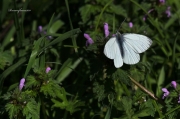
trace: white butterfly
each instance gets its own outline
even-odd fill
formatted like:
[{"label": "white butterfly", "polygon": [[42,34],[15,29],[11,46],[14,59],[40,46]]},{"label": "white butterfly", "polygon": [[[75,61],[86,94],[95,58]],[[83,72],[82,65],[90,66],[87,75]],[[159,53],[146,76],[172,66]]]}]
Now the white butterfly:
[{"label": "white butterfly", "polygon": [[141,53],[145,51],[151,46],[152,42],[153,41],[149,38],[143,35],[131,33],[123,34],[121,35],[118,31],[115,36],[109,39],[109,41],[105,44],[104,53],[109,59],[113,59],[114,60],[114,64],[116,68],[118,68],[122,66],[124,61],[125,64],[135,64],[139,62],[140,61],[140,57],[139,53]]}]

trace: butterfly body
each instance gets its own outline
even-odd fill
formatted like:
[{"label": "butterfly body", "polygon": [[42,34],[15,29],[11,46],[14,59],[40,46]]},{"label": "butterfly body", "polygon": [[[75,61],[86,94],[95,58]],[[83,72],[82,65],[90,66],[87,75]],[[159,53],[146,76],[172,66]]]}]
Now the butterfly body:
[{"label": "butterfly body", "polygon": [[115,36],[109,39],[109,41],[105,44],[104,53],[109,59],[113,59],[114,60],[114,64],[116,68],[118,68],[122,66],[124,61],[125,64],[130,64],[130,65],[138,63],[140,61],[140,57],[139,53],[141,53],[145,51],[151,46],[152,42],[153,41],[149,38],[143,35],[131,33],[123,34],[121,35],[118,31]]}]

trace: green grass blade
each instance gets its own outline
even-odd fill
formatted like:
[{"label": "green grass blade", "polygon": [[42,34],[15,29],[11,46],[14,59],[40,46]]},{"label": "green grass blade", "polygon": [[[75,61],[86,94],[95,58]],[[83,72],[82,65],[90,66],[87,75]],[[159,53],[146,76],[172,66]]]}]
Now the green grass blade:
[{"label": "green grass blade", "polygon": [[51,33],[56,33],[60,27],[61,28],[64,24],[65,23],[60,20],[57,20],[57,21],[53,23],[49,31]]},{"label": "green grass blade", "polygon": [[[73,27],[72,22],[71,20],[69,7],[68,0],[65,0],[66,5],[68,13],[68,17],[71,29],[72,31]],[[77,53],[78,51],[76,47],[77,47],[77,45],[76,40],[74,36],[72,36],[72,43],[74,47],[75,52]]]},{"label": "green grass blade", "polygon": [[156,94],[159,98],[160,94],[162,94],[162,93],[161,89],[163,84],[165,80],[165,71],[164,66],[162,66],[159,76],[157,84],[157,88],[158,87],[156,91]]},{"label": "green grass blade", "polygon": [[7,34],[3,41],[1,47],[3,51],[4,47],[5,47],[12,41],[10,41],[13,36],[15,32],[15,26],[13,25],[9,32]]},{"label": "green grass blade", "polygon": [[104,7],[101,12],[98,18],[98,19],[95,29],[95,33],[97,31],[99,24],[100,21],[102,17],[102,15],[105,10],[113,1],[114,0],[110,0]]},{"label": "green grass blade", "polygon": [[51,27],[54,17],[54,14],[53,14],[48,25],[47,32],[48,34]]},{"label": "green grass blade", "polygon": [[9,5],[9,3],[12,1],[8,0],[3,0],[2,3],[4,3],[0,6],[2,6],[0,18],[1,22],[2,22],[6,15],[8,11]]},{"label": "green grass blade", "polygon": [[[56,44],[63,41],[64,40],[76,34],[81,32],[82,31],[78,28],[76,29],[74,29],[63,34],[59,35],[59,37],[55,39],[51,42],[48,44],[43,48],[39,51],[39,53],[46,49],[48,47]],[[46,37],[48,35],[47,33]]]},{"label": "green grass blade", "polygon": [[34,45],[33,50],[29,59],[29,60],[24,76],[25,79],[28,74],[33,65],[33,64],[35,61],[37,54],[38,56],[38,52],[39,50],[41,45],[41,41],[42,41],[44,37],[39,38],[37,41],[34,41]]},{"label": "green grass blade", "polygon": [[82,62],[83,58],[79,57],[81,58],[79,58],[75,60],[71,58],[67,59],[62,66],[59,72],[59,74],[57,78],[58,82],[62,82],[76,67]]},{"label": "green grass blade", "polygon": [[105,117],[104,119],[110,119],[111,113],[111,107],[109,107]]}]

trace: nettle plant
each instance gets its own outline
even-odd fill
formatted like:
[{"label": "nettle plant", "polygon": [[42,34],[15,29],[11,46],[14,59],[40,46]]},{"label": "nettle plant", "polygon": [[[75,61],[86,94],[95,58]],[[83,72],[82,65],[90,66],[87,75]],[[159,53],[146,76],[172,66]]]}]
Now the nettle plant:
[{"label": "nettle plant", "polygon": [[[1,96],[1,104],[5,104],[1,111],[2,115],[7,113],[10,119],[16,118],[21,119],[25,118],[28,119],[32,118],[33,119],[44,118],[47,116],[52,117],[59,115],[58,112],[54,111],[56,109],[62,109],[67,110],[71,114],[79,110],[79,107],[84,106],[84,102],[77,99],[78,97],[76,94],[74,95],[67,93],[61,85],[61,81],[65,78],[59,78],[60,80],[54,80],[60,73],[54,70],[49,67],[46,68],[45,63],[46,65],[45,58],[45,52],[47,48],[64,40],[71,36],[72,36],[80,32],[80,29],[74,29],[64,34],[57,34],[52,37],[51,35],[47,35],[47,33],[42,30],[42,26],[39,26],[37,34],[35,34],[37,37],[40,36],[36,41],[34,39],[33,46],[28,38],[27,41],[29,43],[27,49],[20,52],[23,54],[20,58],[19,62],[16,63],[5,70],[1,75],[2,81],[6,76],[10,69],[15,69],[21,65],[26,61],[28,61],[24,76],[20,81],[18,87],[18,83],[11,85],[6,93]],[[61,25],[56,22],[52,23],[53,16],[52,18],[50,24],[52,30],[59,28]],[[28,60],[27,58],[30,51],[31,53]],[[53,28],[53,24],[57,24],[55,28]],[[25,47],[27,44],[22,44],[22,47]],[[4,52],[3,57],[8,56]],[[7,64],[1,67],[4,68]],[[53,51],[56,52],[55,48]],[[41,116],[45,114],[46,116]],[[68,98],[71,97],[71,99]]]},{"label": "nettle plant", "polygon": [[[23,78],[20,80],[19,87],[17,87],[13,90],[9,91],[8,93],[3,95],[1,98],[3,98],[6,104],[5,107],[6,111],[9,113],[9,117],[10,119],[17,118],[31,118],[36,119],[40,118],[40,110],[44,112],[42,113],[46,113],[47,106],[48,107],[55,108],[65,109],[71,113],[71,114],[79,110],[78,106],[82,106],[85,104],[75,99],[78,97],[74,97],[74,99],[70,100],[67,99],[67,96],[73,96],[67,93],[63,87],[62,88],[59,82],[53,79],[53,78],[56,72],[50,69],[50,67],[47,67],[46,70],[40,70],[34,69],[33,71],[34,73],[26,78],[27,79]],[[47,102],[51,102],[52,103],[47,103]],[[52,114],[48,114],[49,116]],[[49,111],[51,112],[50,108]],[[55,114],[58,112],[54,113]]]},{"label": "nettle plant", "polygon": [[[170,86],[171,79],[179,79],[179,72],[180,61],[179,57],[180,47],[178,40],[179,30],[176,34],[177,28],[175,21],[179,19],[177,15],[179,12],[171,14],[177,10],[172,10],[171,6],[175,5],[174,9],[179,9],[180,5],[174,0],[168,2],[161,0],[145,2],[143,1],[139,3],[133,0],[129,1],[97,0],[86,0],[84,6],[80,7],[79,10],[81,17],[79,24],[87,29],[83,36],[79,28],[75,29],[71,26],[71,30],[63,34],[56,32],[65,24],[59,18],[53,15],[48,25],[44,27],[38,25],[38,31],[32,33],[29,38],[24,38],[22,30],[21,20],[14,26],[21,29],[17,33],[17,39],[18,46],[16,62],[13,65],[13,57],[9,51],[4,51],[7,44],[3,42],[0,51],[0,69],[4,70],[0,77],[0,88],[3,89],[4,80],[10,75],[14,76],[13,71],[18,72],[19,68],[24,71],[23,78],[17,83],[11,85],[5,92],[1,90],[1,114],[5,117],[21,119],[56,118],[84,118],[117,119],[162,118],[176,119],[179,115],[180,108],[179,103],[180,92],[178,81],[172,81]],[[141,62],[134,65],[123,65],[123,67],[115,68],[112,60],[105,57],[103,50],[106,43],[114,34],[117,26],[122,26],[118,30],[122,33],[136,33],[145,35],[152,39],[153,43],[150,49],[141,55]],[[67,42],[62,42],[68,38],[72,39],[72,45],[66,45]],[[69,13],[69,7],[67,8],[70,23],[72,26],[72,20]],[[70,48],[70,53],[61,47]],[[124,23],[120,25],[124,18],[127,18]],[[34,28],[37,28],[36,23],[33,23]],[[86,43],[82,45],[80,44],[86,40]],[[18,21],[17,13],[15,20]],[[167,84],[165,88],[161,86]],[[67,0],[66,5],[68,6]]]}]

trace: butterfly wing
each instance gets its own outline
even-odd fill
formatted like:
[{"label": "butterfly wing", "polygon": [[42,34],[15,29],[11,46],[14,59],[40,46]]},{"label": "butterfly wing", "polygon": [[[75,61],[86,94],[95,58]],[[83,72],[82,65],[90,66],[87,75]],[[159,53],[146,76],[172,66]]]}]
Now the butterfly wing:
[{"label": "butterfly wing", "polygon": [[104,53],[106,56],[107,57],[110,59],[114,59],[114,64],[116,68],[118,68],[122,66],[123,64],[122,56],[120,50],[119,43],[116,37],[113,37],[109,39],[109,40],[106,44],[104,49]]},{"label": "butterfly wing", "polygon": [[131,47],[130,48],[128,44],[127,46],[127,43],[123,41],[122,44],[124,54],[123,52],[124,56],[123,54],[123,62],[127,64],[135,64],[139,62],[140,60],[140,55],[134,51]]},{"label": "butterfly wing", "polygon": [[129,47],[127,48],[131,48],[131,49],[135,51],[133,52],[140,53],[141,53],[145,51],[151,46],[152,42],[153,41],[149,38],[143,35],[130,33],[131,34],[123,34],[121,38],[123,39],[125,45]]},{"label": "butterfly wing", "polygon": [[139,62],[140,60],[140,55],[137,53],[141,53],[145,51],[151,46],[152,42],[152,40],[147,37],[143,35],[138,34],[134,34],[130,33],[132,34],[123,34],[121,37],[124,55],[123,58],[124,63],[129,64],[135,64]]}]

